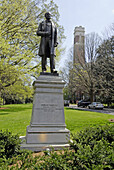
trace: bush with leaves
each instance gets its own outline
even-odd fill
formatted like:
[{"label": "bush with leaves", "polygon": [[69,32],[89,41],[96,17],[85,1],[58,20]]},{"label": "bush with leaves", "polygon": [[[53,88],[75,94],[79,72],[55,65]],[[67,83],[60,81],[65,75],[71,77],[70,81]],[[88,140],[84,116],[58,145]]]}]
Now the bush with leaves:
[{"label": "bush with leaves", "polygon": [[13,170],[24,169],[43,170],[41,169],[52,170],[94,170],[113,170],[114,164],[114,157],[113,152],[114,142],[114,134],[113,136],[114,130],[114,125],[112,124],[113,125],[109,125],[94,127],[87,128],[83,131],[79,132],[78,134],[72,135],[72,143],[70,143],[71,147],[71,149],[64,149],[61,151],[54,151],[54,149],[49,150],[45,151],[42,155],[35,155],[29,152],[25,151],[21,151],[21,154],[20,154],[16,156],[2,164],[1,168],[0,170],[8,169],[6,168],[8,167]]},{"label": "bush with leaves", "polygon": [[7,131],[0,131],[0,158],[1,160],[10,158],[11,157],[12,157],[18,153],[20,149],[20,140],[18,135],[12,135],[12,133]]},{"label": "bush with leaves", "polygon": [[100,169],[113,169],[114,165],[114,156],[113,152],[114,144],[114,125],[104,125],[106,126],[91,127],[87,128],[83,131],[82,131],[75,135],[72,135],[72,139],[71,148],[76,152],[73,152],[74,157],[73,161],[73,165],[74,167],[78,167],[78,169]]}]

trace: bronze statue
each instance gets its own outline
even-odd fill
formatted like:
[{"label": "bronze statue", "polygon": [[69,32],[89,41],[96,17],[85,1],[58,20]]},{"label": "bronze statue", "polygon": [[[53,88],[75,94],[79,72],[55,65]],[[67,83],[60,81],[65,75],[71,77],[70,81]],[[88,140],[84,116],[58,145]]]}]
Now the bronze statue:
[{"label": "bronze statue", "polygon": [[39,56],[43,57],[42,58],[42,72],[45,72],[46,70],[47,58],[50,58],[50,67],[51,73],[57,73],[57,71],[55,71],[55,46],[56,48],[58,44],[57,41],[57,29],[54,23],[49,19],[51,19],[51,15],[48,11],[46,14],[45,12],[45,16],[46,20],[41,22],[38,28],[37,33],[38,36],[41,36],[41,39],[39,51]]}]

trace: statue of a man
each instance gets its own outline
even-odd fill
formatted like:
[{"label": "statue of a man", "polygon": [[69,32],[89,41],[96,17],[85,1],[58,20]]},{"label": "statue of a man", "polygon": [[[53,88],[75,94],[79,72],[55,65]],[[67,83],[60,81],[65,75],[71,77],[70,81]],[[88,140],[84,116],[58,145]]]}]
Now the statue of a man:
[{"label": "statue of a man", "polygon": [[37,33],[38,36],[41,36],[41,39],[39,51],[39,56],[43,57],[42,58],[42,72],[45,72],[46,70],[47,58],[50,58],[50,67],[51,73],[55,73],[58,71],[55,71],[55,46],[56,48],[58,44],[57,41],[57,29],[53,22],[49,19],[51,19],[51,15],[48,11],[46,14],[45,12],[45,16],[46,20],[41,22],[38,28]]}]

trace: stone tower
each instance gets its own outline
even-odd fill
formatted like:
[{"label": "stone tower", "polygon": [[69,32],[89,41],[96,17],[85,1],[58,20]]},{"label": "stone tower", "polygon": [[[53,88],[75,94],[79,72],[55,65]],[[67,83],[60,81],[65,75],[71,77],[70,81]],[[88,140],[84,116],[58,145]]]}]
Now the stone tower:
[{"label": "stone tower", "polygon": [[85,62],[85,28],[81,26],[77,27],[75,27],[74,32],[74,56],[73,61],[74,59],[74,63]]}]

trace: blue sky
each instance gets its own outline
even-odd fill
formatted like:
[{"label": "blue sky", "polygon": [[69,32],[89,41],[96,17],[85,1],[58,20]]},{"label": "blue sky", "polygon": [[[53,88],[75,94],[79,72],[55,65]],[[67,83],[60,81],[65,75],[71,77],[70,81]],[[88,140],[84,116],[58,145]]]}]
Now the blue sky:
[{"label": "blue sky", "polygon": [[73,36],[74,28],[81,25],[81,26],[85,27],[86,34],[93,32],[95,32],[99,34],[99,35],[103,35],[102,34],[105,30],[107,28],[114,22],[114,0],[54,0],[54,2],[58,5],[60,16],[60,24],[64,26],[65,32],[66,37],[67,37],[64,43],[64,45],[66,48],[66,52],[63,57],[64,58],[65,58],[68,52],[67,52],[73,44]]}]

